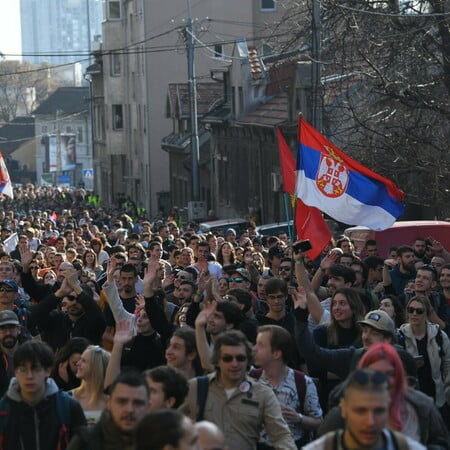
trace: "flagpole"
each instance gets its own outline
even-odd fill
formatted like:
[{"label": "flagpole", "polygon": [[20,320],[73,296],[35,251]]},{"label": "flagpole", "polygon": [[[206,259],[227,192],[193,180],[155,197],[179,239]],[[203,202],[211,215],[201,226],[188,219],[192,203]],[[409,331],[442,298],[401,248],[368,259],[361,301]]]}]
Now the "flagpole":
[{"label": "flagpole", "polygon": [[[297,188],[298,174],[298,170],[295,170],[295,188],[294,193],[295,199],[294,208],[294,220],[293,224],[294,226],[294,230],[297,231]],[[302,116],[302,112],[299,112],[297,121],[298,125],[297,130],[297,146],[299,145],[300,141],[300,119]],[[299,239],[298,233],[295,239]],[[298,156],[298,149],[297,151],[297,158]]]},{"label": "flagpole", "polygon": [[290,222],[289,209],[289,204],[290,198],[289,194],[285,193],[283,193],[284,205],[285,211],[285,215],[287,222],[288,234],[290,242],[294,241],[293,240],[293,236],[292,229]]}]

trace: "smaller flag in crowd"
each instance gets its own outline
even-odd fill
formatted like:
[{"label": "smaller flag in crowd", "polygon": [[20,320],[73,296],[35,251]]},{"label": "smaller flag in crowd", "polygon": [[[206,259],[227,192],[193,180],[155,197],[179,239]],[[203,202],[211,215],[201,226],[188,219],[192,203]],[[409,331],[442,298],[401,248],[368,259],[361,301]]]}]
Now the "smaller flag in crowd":
[{"label": "smaller flag in crowd", "polygon": [[12,185],[6,165],[3,156],[1,152],[0,155],[0,193],[9,197],[12,199],[14,198]]}]

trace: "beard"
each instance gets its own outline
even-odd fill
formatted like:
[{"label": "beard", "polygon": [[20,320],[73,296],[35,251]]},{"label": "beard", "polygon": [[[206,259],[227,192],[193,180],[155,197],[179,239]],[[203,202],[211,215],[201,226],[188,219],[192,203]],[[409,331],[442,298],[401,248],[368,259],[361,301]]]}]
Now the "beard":
[{"label": "beard", "polygon": [[1,343],[2,347],[6,348],[7,349],[13,349],[16,344],[18,340],[18,336],[6,336],[2,339]]}]

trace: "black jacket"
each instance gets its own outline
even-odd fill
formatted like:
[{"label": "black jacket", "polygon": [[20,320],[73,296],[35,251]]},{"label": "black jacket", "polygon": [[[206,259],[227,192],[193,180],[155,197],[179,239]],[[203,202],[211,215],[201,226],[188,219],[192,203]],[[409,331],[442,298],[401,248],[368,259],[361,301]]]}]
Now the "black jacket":
[{"label": "black jacket", "polygon": [[[64,449],[65,445],[59,446],[61,439],[61,418],[58,417],[56,403],[56,395],[58,388],[51,378],[46,380],[46,394],[44,399],[34,406],[24,402],[19,393],[17,380],[13,380],[4,399],[10,406],[9,411],[3,420],[7,419],[6,427],[3,431],[3,444],[0,450],[54,450],[59,448]],[[76,400],[69,398],[70,422],[67,427],[70,439],[80,427],[86,426],[86,420],[82,408]]]},{"label": "black jacket", "polygon": [[101,310],[92,297],[88,295],[83,291],[76,299],[83,307],[85,313],[73,322],[67,314],[58,309],[59,299],[53,294],[49,295],[39,303],[33,306],[31,310],[31,322],[39,328],[43,333],[46,342],[55,350],[64,346],[71,337],[82,337],[86,338],[94,345],[100,344],[106,327],[105,319]]}]

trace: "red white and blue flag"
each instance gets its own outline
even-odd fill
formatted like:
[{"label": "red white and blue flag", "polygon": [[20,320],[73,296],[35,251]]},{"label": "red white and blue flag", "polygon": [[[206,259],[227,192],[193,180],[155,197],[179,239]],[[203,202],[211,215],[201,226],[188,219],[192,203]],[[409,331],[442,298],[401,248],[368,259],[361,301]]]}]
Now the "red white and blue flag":
[{"label": "red white and blue flag", "polygon": [[12,184],[9,175],[4,159],[2,153],[0,153],[0,193],[4,195],[8,196],[12,199],[14,198]]},{"label": "red white and blue flag", "polygon": [[375,230],[383,230],[390,227],[404,212],[404,206],[403,202],[405,195],[393,182],[370,170],[348,156],[335,146],[300,116],[298,130],[298,146],[296,195],[307,205],[314,206],[340,222],[352,225],[363,225]]}]

